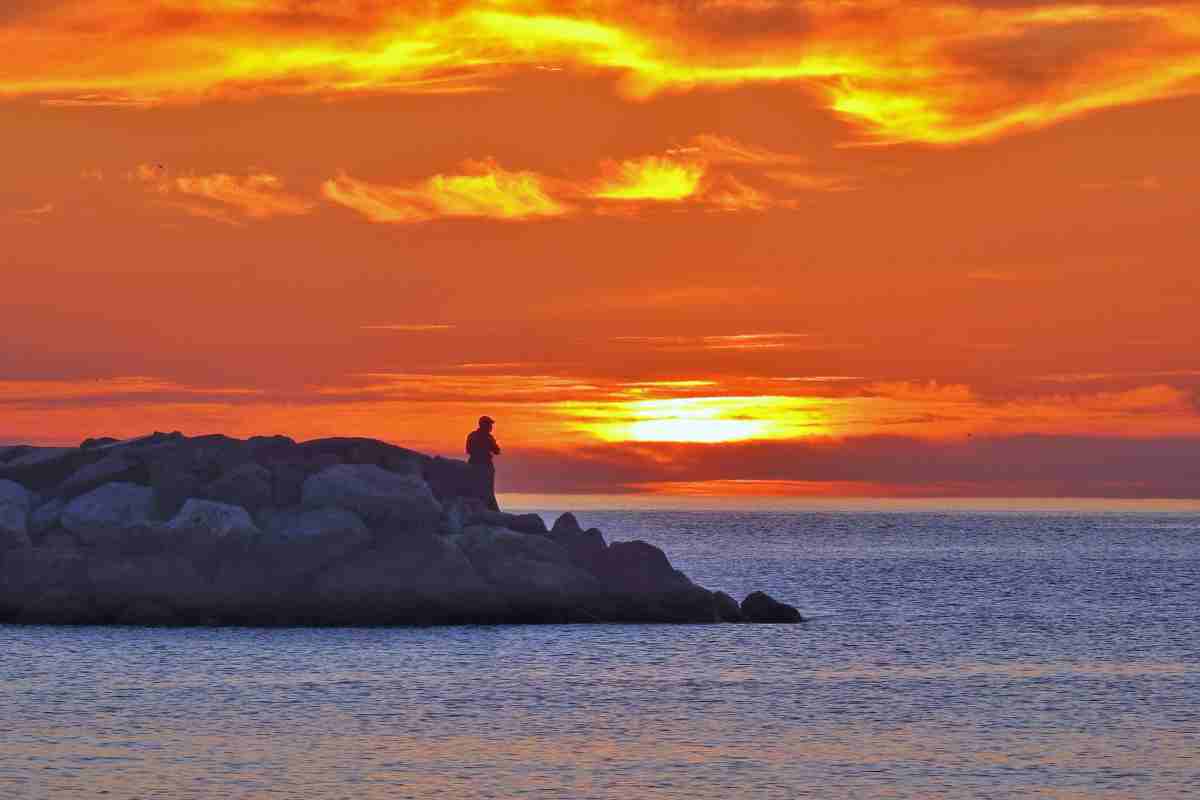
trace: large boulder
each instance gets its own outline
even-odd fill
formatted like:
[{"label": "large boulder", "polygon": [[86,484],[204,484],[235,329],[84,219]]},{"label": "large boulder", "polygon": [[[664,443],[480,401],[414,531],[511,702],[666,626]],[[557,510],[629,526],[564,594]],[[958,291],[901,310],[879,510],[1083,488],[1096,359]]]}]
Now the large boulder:
[{"label": "large boulder", "polygon": [[463,624],[500,622],[508,618],[509,610],[494,588],[484,581],[461,550],[446,537],[416,533],[409,536],[384,540],[320,573],[307,596],[310,620],[326,624]]},{"label": "large boulder", "polygon": [[418,474],[395,474],[372,464],[338,464],[308,478],[304,484],[302,494],[303,505],[310,508],[339,507],[354,511],[370,524],[388,523],[392,527],[400,522],[410,522],[415,526],[436,525],[443,509],[425,481]]},{"label": "large boulder", "polygon": [[556,519],[550,532],[556,537],[561,536],[565,537],[574,534],[582,533],[583,529],[574,514],[570,512],[565,512]]},{"label": "large boulder", "polygon": [[744,621],[739,604],[734,598],[726,593],[718,591],[714,593],[714,599],[718,618],[721,622],[730,623],[738,623]]},{"label": "large boulder", "polygon": [[608,545],[601,531],[594,528],[584,531],[573,514],[568,512],[559,516],[549,534],[550,538],[566,548],[573,564],[591,572],[598,571]]},{"label": "large boulder", "polygon": [[67,504],[62,498],[55,498],[35,509],[29,516],[28,526],[31,537],[40,537],[48,531],[57,527],[60,523],[61,515]]},{"label": "large boulder", "polygon": [[223,503],[240,506],[252,512],[271,505],[274,499],[273,478],[270,469],[256,463],[248,462],[233,469],[208,485],[203,491],[204,498]]},{"label": "large boulder", "polygon": [[15,481],[34,491],[51,491],[82,467],[104,457],[104,451],[84,450],[76,448],[31,448],[18,456],[0,464],[0,479]]},{"label": "large boulder", "polygon": [[0,563],[0,618],[26,623],[69,624],[100,622],[103,616],[93,606],[90,587],[86,578],[86,560],[78,550],[38,548],[9,552]]},{"label": "large boulder", "polygon": [[128,609],[146,604],[166,605],[182,617],[197,620],[206,618],[211,608],[220,601],[211,581],[202,573],[198,564],[185,553],[164,548],[158,552],[124,553],[114,550],[107,550],[94,554],[87,559],[86,574],[94,593],[94,605],[98,613],[107,618],[118,618]]},{"label": "large boulder", "polygon": [[443,511],[439,528],[441,532],[450,535],[461,534],[466,527],[471,524],[484,512],[488,510],[482,500],[477,497],[453,497],[443,502]]},{"label": "large boulder", "polygon": [[492,585],[511,608],[517,620],[529,622],[566,622],[601,618],[607,592],[596,578],[573,564],[566,549],[544,536],[526,534],[507,529],[483,525],[471,525],[462,534],[451,538],[466,554],[477,571]]},{"label": "large boulder", "polygon": [[652,620],[662,622],[718,622],[716,602],[711,592],[694,584],[681,572],[674,569],[661,549],[642,541],[611,543],[597,558],[592,568],[603,584],[618,596],[618,615],[631,621]]},{"label": "large boulder", "polygon": [[797,609],[779,601],[762,592],[758,591],[750,594],[743,601],[741,605],[742,616],[745,621],[753,623],[797,623],[805,621]]},{"label": "large boulder", "polygon": [[615,542],[604,550],[602,555],[595,564],[595,572],[608,585],[622,591],[634,593],[656,593],[672,588],[691,586],[691,582],[680,572],[674,569],[663,551],[659,548],[643,541]]},{"label": "large boulder", "polygon": [[9,505],[17,507],[25,511],[29,511],[33,503],[32,494],[22,485],[13,481],[5,480],[0,480],[0,506]]},{"label": "large boulder", "polygon": [[146,483],[145,466],[118,452],[114,452],[97,461],[83,466],[64,481],[58,488],[56,492],[59,497],[69,500],[107,483],[128,482]]},{"label": "large boulder", "polygon": [[273,575],[282,580],[289,581],[308,575],[368,545],[372,541],[371,533],[361,519],[353,512],[338,508],[292,509],[265,513],[261,519],[265,531],[259,544],[260,555]]},{"label": "large boulder", "polygon": [[190,499],[165,527],[166,536],[176,550],[190,551],[194,558],[208,558],[225,546],[232,546],[243,552],[260,537],[261,532],[245,509],[238,506],[204,500]]},{"label": "large boulder", "polygon": [[11,445],[7,446],[0,446],[0,465],[15,459],[28,453],[34,450],[33,446],[25,445]]},{"label": "large boulder", "polygon": [[301,452],[309,459],[334,457],[341,463],[352,465],[374,465],[391,472],[403,474],[420,475],[425,457],[417,452],[394,446],[378,440],[362,438],[330,438],[304,442],[298,446]]},{"label": "large boulder", "polygon": [[145,465],[149,483],[155,490],[158,513],[164,517],[170,517],[177,513],[187,499],[202,497],[205,488],[236,468],[252,460],[252,451],[246,442],[223,436],[207,436],[190,439],[168,435],[164,438],[146,442],[124,451],[134,456]]},{"label": "large boulder", "polygon": [[479,493],[479,474],[473,467],[464,461],[436,457],[427,459],[423,463],[423,475],[438,500],[445,502],[457,497],[477,497]]},{"label": "large boulder", "polygon": [[60,519],[62,526],[73,534],[85,545],[122,545],[126,539],[138,536],[154,526],[155,505],[153,489],[128,483],[111,483],[93,490],[73,500],[63,509]]},{"label": "large boulder", "polygon": [[489,526],[505,528],[527,534],[542,535],[548,534],[548,530],[542,517],[536,513],[516,514],[494,511],[487,509],[480,509],[470,516],[467,524],[479,524]]},{"label": "large boulder", "polygon": [[565,537],[559,540],[563,542],[573,563],[593,573],[602,561],[608,546],[603,533],[598,529],[592,528],[576,535]]},{"label": "large boulder", "polygon": [[28,512],[16,504],[0,504],[0,552],[17,549],[30,548],[32,544],[27,525]]}]

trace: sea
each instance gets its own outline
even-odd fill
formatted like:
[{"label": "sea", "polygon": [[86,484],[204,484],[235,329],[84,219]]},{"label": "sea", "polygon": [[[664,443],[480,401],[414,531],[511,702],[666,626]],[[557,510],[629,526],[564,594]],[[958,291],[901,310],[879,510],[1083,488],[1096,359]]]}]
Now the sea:
[{"label": "sea", "polygon": [[[699,584],[740,596],[761,589],[800,608],[809,621],[801,626],[551,626],[418,629],[191,629],[0,627],[0,799],[117,798],[124,799],[294,798],[364,800],[490,798],[717,800],[732,798],[1055,798],[1059,800],[1200,797],[1200,506],[1186,504],[848,501],[769,507],[589,508],[577,515],[613,540],[643,539],[659,546]],[[542,503],[548,521],[560,509]]]}]

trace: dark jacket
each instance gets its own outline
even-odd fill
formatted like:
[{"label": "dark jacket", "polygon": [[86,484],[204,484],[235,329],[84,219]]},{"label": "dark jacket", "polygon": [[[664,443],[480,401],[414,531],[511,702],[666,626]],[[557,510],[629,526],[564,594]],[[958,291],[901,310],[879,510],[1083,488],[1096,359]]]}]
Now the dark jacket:
[{"label": "dark jacket", "polygon": [[478,429],[468,435],[466,442],[466,451],[469,456],[470,464],[492,465],[493,457],[502,451],[491,433]]}]

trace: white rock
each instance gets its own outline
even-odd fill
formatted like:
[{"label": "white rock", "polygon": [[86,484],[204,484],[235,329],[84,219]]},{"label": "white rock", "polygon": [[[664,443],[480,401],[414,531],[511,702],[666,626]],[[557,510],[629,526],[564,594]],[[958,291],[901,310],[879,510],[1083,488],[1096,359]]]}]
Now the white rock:
[{"label": "white rock", "polygon": [[379,522],[392,517],[413,521],[437,520],[443,510],[429,486],[419,475],[393,473],[373,465],[335,465],[305,480],[302,495],[303,504],[308,508],[339,507],[353,511],[369,521]]},{"label": "white rock", "polygon": [[196,535],[210,539],[223,539],[227,537],[239,535],[256,536],[260,531],[244,508],[206,500],[189,499],[166,527],[169,532]]},{"label": "white rock", "polygon": [[21,508],[26,511],[30,510],[32,503],[32,494],[20,484],[7,480],[0,480],[0,505],[12,505]]},{"label": "white rock", "polygon": [[143,530],[154,524],[152,518],[155,510],[154,493],[150,488],[128,483],[110,483],[74,499],[63,509],[60,519],[62,526],[77,536],[81,543],[87,545],[117,542],[124,536]]}]

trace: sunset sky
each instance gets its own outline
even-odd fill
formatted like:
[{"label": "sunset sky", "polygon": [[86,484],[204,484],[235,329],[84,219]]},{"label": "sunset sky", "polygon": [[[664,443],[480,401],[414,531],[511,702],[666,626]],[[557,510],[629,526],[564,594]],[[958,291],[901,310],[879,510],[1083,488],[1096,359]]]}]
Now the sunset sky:
[{"label": "sunset sky", "polygon": [[504,454],[498,484],[505,492],[637,492],[673,495],[1200,497],[1200,2],[983,0],[820,2],[773,0],[4,0],[0,5],[0,442],[66,443],[149,432],[371,436],[454,457],[479,414],[495,416]]}]

